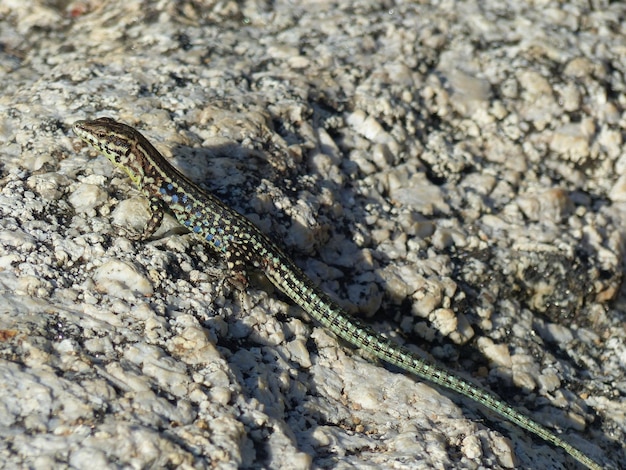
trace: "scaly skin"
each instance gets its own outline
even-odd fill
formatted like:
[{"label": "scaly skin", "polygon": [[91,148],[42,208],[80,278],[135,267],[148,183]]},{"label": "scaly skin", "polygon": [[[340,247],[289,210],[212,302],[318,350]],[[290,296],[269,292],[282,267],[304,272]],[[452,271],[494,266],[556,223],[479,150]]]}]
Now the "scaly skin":
[{"label": "scaly skin", "polygon": [[83,140],[105,155],[116,166],[125,171],[150,202],[152,216],[143,233],[143,238],[151,235],[161,222],[164,209],[169,209],[181,223],[225,257],[228,267],[245,286],[245,269],[252,267],[261,270],[274,285],[322,325],[339,337],[360,349],[421,378],[456,392],[484,406],[509,421],[563,450],[588,469],[601,470],[601,466],[586,455],[531,418],[518,411],[493,394],[488,392],[450,372],[419,357],[407,349],[385,338],[357,319],[353,318],[316,286],[289,258],[283,251],[246,218],[227,206],[214,196],[202,190],[174,167],[135,129],[109,118],[75,122],[73,131]]}]

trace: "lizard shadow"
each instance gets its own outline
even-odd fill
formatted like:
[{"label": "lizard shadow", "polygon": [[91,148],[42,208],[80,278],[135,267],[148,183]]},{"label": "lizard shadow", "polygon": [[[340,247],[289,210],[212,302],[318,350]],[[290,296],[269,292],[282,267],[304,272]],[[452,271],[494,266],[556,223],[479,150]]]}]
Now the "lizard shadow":
[{"label": "lizard shadow", "polygon": [[[248,149],[236,143],[207,148],[180,147],[173,149],[179,169],[197,183],[242,214],[250,217],[272,240],[281,239],[288,243],[278,243],[315,282],[323,280],[327,271],[307,269],[298,251],[298,242],[288,234],[292,232],[299,234],[312,231],[294,216],[298,211],[297,199],[319,188],[361,202],[350,207],[351,215],[342,215],[338,221],[333,219],[332,208],[322,208],[313,216],[333,221],[331,230],[328,224],[315,227],[308,239],[314,241],[310,251],[318,252],[328,240],[348,246],[345,250],[352,254],[360,252],[363,248],[352,239],[348,229],[355,221],[364,220],[367,215],[365,205],[377,202],[357,195],[352,190],[333,183],[313,181],[297,173],[297,168],[283,162],[273,163],[263,151]],[[315,409],[306,396],[320,397],[325,393],[318,389],[307,371],[297,367],[290,367],[291,379],[305,384],[306,395],[300,390],[289,396],[271,376],[294,362],[288,354],[281,354],[275,346],[242,339],[235,341],[219,339],[218,345],[226,355],[234,355],[243,348],[249,350],[267,366],[259,372],[250,369],[242,370],[240,361],[231,367],[246,399],[261,402],[279,428],[291,439],[297,449],[319,457],[321,452],[316,446],[315,432],[320,422],[336,426],[346,426],[321,409],[303,418],[297,418],[302,412],[302,400],[307,400],[306,409]],[[271,463],[272,457],[266,438],[273,432],[270,428],[261,429],[243,415],[242,420],[246,426],[260,432],[251,433],[265,438],[252,438],[254,451],[249,456],[248,464]],[[339,287],[336,291],[345,292],[345,288],[355,276],[356,265],[348,266],[344,264],[331,270],[336,279],[330,284]],[[478,358],[478,367],[489,362],[473,345],[459,346],[438,336],[439,345],[460,349],[459,356]],[[394,262],[390,257],[378,256],[376,260],[377,265],[369,267],[367,279],[373,284],[386,288],[386,280],[376,272],[381,264]],[[489,426],[496,425],[501,419],[488,418],[496,415],[475,404],[469,408],[463,406],[464,413],[474,419],[486,413]],[[399,310],[386,303],[375,318],[386,323],[384,310],[393,309],[396,317],[410,314],[410,305],[405,302]],[[457,363],[444,365],[454,374],[461,376],[481,388],[493,389],[480,384],[459,369]],[[437,387],[439,393],[457,402],[470,403],[471,399],[461,398],[456,393]],[[493,392],[504,397],[519,393],[521,389],[511,386],[504,386]],[[279,210],[268,217],[259,213],[259,209],[275,208],[276,201],[281,207],[290,206],[290,211]],[[340,260],[332,251],[317,256],[331,264]],[[230,317],[234,329],[248,328],[241,318]],[[527,432],[507,427],[505,435],[527,436]],[[594,436],[594,441],[600,443],[602,447],[610,447],[613,443],[607,439]],[[306,345],[308,350],[316,353],[315,341],[309,340]],[[405,373],[395,366],[385,365],[388,370]],[[419,340],[412,336],[407,342],[417,345]],[[279,399],[268,395],[268,389],[279,395]],[[336,300],[342,303],[331,290],[324,288]],[[259,383],[271,384],[269,388],[259,387]],[[280,297],[291,303],[285,296],[279,293]],[[482,409],[477,415],[475,409]]]}]

